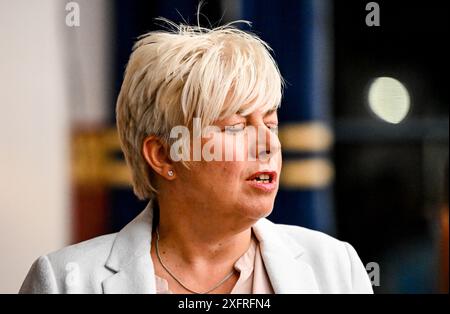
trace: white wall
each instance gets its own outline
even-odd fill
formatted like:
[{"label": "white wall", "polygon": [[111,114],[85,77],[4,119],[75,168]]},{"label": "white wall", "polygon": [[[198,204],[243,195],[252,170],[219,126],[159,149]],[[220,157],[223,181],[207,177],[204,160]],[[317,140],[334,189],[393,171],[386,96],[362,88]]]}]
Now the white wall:
[{"label": "white wall", "polygon": [[97,126],[104,123],[112,89],[109,79],[111,71],[111,49],[110,45],[111,7],[107,0],[76,0],[80,7],[80,27],[70,28],[66,25],[66,0],[0,0],[0,293],[16,293],[33,261],[39,256],[61,248],[70,242],[72,229],[70,202],[70,126],[91,125]]},{"label": "white wall", "polygon": [[57,0],[40,1],[20,0],[16,1],[0,0],[0,279],[0,293],[16,293],[31,264],[38,256],[61,247],[68,243],[70,234],[70,215],[68,187],[68,106],[66,94],[66,86],[62,64],[62,40],[57,19],[57,10],[62,2]]}]

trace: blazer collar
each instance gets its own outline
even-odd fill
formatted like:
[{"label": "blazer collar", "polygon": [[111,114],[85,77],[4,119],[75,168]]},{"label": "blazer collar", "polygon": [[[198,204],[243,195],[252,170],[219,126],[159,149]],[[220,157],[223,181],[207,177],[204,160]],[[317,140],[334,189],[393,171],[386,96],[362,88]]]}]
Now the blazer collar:
[{"label": "blazer collar", "polygon": [[254,232],[259,241],[260,249],[266,270],[275,293],[280,294],[319,293],[319,289],[314,274],[312,267],[304,260],[305,255],[305,249],[299,244],[295,242],[280,228],[269,220],[264,218],[259,220],[253,227]]},{"label": "blazer collar", "polygon": [[[150,254],[153,216],[153,203],[151,200],[144,211],[118,233],[105,266],[115,273],[102,282],[104,293],[156,293],[154,269]],[[305,252],[304,248],[295,242],[273,223],[266,219],[260,219],[252,228],[259,242],[261,253],[265,267],[275,293],[318,293],[318,288],[312,268],[303,258]]]},{"label": "blazer collar", "polygon": [[144,210],[118,233],[114,242],[109,256],[105,264],[107,268],[115,273],[103,281],[102,286],[105,293],[156,293],[154,270],[150,254],[153,216],[153,203],[151,200]]}]

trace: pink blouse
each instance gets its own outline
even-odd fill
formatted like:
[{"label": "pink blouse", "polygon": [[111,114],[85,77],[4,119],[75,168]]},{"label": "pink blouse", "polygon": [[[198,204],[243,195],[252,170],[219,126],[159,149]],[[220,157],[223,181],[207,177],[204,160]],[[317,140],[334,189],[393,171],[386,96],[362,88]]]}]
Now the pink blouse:
[{"label": "pink blouse", "polygon": [[[250,246],[246,253],[239,258],[234,265],[235,270],[239,273],[239,278],[231,292],[231,294],[272,294],[274,293],[262,259],[258,241],[252,231],[252,237]],[[156,294],[168,294],[172,293],[169,289],[167,280],[155,275],[156,287]]]}]

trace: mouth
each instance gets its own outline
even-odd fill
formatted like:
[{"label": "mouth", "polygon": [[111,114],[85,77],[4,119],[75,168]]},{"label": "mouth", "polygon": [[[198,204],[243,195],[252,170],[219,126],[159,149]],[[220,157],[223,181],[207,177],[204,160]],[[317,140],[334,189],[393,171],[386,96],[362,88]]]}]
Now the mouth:
[{"label": "mouth", "polygon": [[257,189],[261,190],[265,192],[270,192],[276,189],[277,172],[273,171],[261,171],[253,174],[246,180],[251,186]]}]

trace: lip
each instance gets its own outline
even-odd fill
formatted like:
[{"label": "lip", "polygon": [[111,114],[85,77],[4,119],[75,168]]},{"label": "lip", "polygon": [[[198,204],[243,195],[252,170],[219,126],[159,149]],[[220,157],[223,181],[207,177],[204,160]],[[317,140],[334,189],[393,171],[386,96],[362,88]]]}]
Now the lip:
[{"label": "lip", "polygon": [[[252,187],[264,192],[271,192],[277,189],[277,173],[278,172],[266,170],[268,171],[259,171],[254,173],[249,177],[247,178],[246,182]],[[258,181],[253,181],[253,179],[262,174],[266,174],[270,176],[271,180],[272,181],[268,183],[256,182]]]}]

